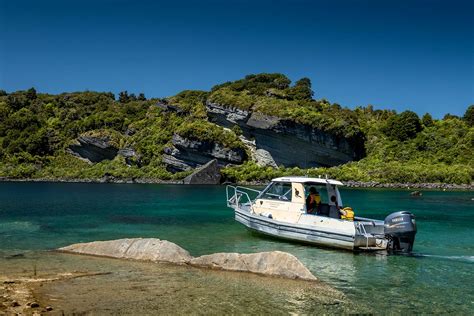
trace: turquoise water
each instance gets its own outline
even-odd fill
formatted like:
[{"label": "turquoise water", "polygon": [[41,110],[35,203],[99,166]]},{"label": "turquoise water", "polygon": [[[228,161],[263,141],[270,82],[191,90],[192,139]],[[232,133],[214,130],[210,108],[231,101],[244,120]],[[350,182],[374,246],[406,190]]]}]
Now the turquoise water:
[{"label": "turquoise water", "polygon": [[11,254],[52,249],[72,243],[130,237],[154,237],[175,242],[195,255],[217,252],[252,252],[278,250],[290,252],[304,262],[315,275],[343,292],[353,301],[361,302],[375,312],[473,313],[474,309],[474,192],[447,192],[425,191],[422,197],[412,198],[408,191],[347,189],[342,190],[344,204],[352,206],[357,215],[382,219],[391,212],[404,209],[412,211],[416,216],[418,229],[413,256],[390,256],[370,254],[361,254],[320,248],[277,240],[252,234],[234,220],[232,211],[225,206],[225,188],[221,186],[205,186],[101,184],[21,183],[0,183],[0,257],[5,258]]}]

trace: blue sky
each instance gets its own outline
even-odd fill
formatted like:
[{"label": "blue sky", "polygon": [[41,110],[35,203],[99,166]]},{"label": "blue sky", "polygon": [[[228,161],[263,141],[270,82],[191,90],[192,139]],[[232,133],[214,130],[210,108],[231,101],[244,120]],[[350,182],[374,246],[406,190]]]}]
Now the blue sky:
[{"label": "blue sky", "polygon": [[149,97],[169,96],[185,89],[209,90],[215,84],[238,79],[248,74],[264,72],[282,72],[294,80],[305,76],[311,78],[316,98],[324,98],[348,107],[371,104],[378,108],[388,108],[400,111],[409,109],[421,114],[429,112],[439,119],[447,112],[461,116],[474,99],[474,1],[401,0],[395,1],[256,1],[238,0],[222,1],[133,1],[91,0],[50,1],[0,0],[0,88],[11,91],[34,87],[41,92],[53,93],[82,90],[143,92]]}]

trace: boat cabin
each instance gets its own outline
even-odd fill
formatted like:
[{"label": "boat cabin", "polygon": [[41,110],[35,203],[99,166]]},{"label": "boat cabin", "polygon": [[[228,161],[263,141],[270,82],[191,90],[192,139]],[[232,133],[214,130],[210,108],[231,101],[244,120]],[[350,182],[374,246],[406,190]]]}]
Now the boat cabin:
[{"label": "boat cabin", "polygon": [[258,214],[271,214],[272,218],[288,222],[295,222],[303,214],[308,214],[307,198],[310,194],[310,190],[315,190],[320,199],[316,211],[312,215],[324,216],[340,220],[339,207],[343,205],[338,187],[343,185],[340,181],[328,179],[304,177],[281,177],[273,179],[267,187],[258,195],[253,204],[253,211]]}]

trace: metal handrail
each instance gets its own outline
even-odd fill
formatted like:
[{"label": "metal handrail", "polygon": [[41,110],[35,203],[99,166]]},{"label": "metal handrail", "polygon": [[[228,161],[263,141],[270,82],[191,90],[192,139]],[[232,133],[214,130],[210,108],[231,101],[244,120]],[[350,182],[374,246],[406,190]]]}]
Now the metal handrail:
[{"label": "metal handrail", "polygon": [[360,232],[366,239],[366,247],[368,247],[368,243],[369,237],[370,236],[367,232],[365,228],[364,224],[357,222],[357,226],[359,230],[359,234]]},{"label": "metal handrail", "polygon": [[[259,191],[254,189],[238,186],[227,185],[226,188],[226,192],[227,206],[233,208],[238,208],[242,205],[247,204],[251,204],[253,200],[249,197],[248,193],[243,190],[246,190],[251,191],[259,194],[261,192]],[[232,195],[232,191],[233,189],[233,193]]]}]

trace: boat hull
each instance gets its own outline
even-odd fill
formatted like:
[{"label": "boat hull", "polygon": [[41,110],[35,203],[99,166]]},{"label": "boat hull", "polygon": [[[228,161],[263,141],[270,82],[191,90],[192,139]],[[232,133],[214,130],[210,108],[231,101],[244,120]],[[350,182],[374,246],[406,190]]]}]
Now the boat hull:
[{"label": "boat hull", "polygon": [[250,212],[235,208],[235,219],[242,224],[251,230],[267,235],[288,240],[293,240],[320,246],[343,249],[350,250],[354,250],[355,240],[355,235],[328,232],[304,225],[293,225],[250,213]]}]

